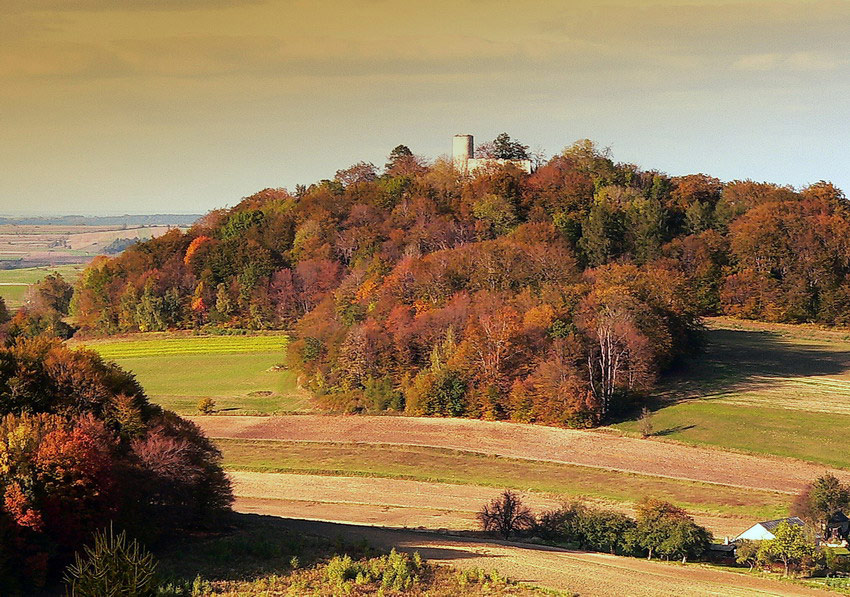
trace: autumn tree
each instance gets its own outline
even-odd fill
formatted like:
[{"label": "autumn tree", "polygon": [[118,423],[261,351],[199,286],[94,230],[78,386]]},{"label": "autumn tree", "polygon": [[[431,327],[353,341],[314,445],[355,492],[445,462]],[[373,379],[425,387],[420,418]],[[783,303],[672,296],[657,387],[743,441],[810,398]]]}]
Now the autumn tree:
[{"label": "autumn tree", "polygon": [[649,560],[655,555],[670,558],[681,559],[684,563],[688,557],[698,557],[707,550],[711,539],[711,534],[704,528],[696,524],[684,510],[667,502],[654,499],[645,499],[637,505],[637,523],[634,531],[637,542],[645,551]]},{"label": "autumn tree", "polygon": [[[359,162],[329,178],[288,190],[270,187],[242,199],[232,208],[213,211],[191,227],[135,244],[114,258],[95,258],[82,274],[73,295],[70,317],[29,307],[1,328],[8,338],[48,332],[67,337],[78,327],[88,334],[203,328],[286,329],[293,334],[287,352],[304,386],[319,393],[329,407],[358,412],[394,403],[410,413],[501,418],[579,427],[597,425],[622,406],[640,408],[658,376],[700,347],[700,316],[721,315],[778,321],[850,325],[850,212],[841,191],[826,181],[801,189],[744,180],[725,183],[704,173],[675,177],[614,160],[611,151],[580,139],[529,173],[497,160],[465,177],[446,158],[427,163],[401,144],[392,150],[381,173],[372,163]],[[504,134],[480,148],[478,155],[508,160],[528,158],[528,147]],[[451,327],[454,347],[435,369],[432,354],[440,352]]]},{"label": "autumn tree", "polygon": [[782,520],[774,532],[775,538],[762,541],[759,550],[759,558],[766,562],[777,562],[783,564],[785,577],[792,571],[796,572],[800,570],[806,561],[814,555],[816,551],[815,543],[807,536],[805,529],[801,526],[790,523],[786,520]]},{"label": "autumn tree", "polygon": [[31,287],[28,300],[32,307],[36,309],[53,311],[62,316],[68,315],[71,301],[73,294],[73,287],[64,279],[60,273],[50,273],[39,282]]},{"label": "autumn tree", "polygon": [[592,392],[601,404],[601,416],[607,415],[618,391],[622,389],[630,390],[642,387],[653,375],[651,353],[648,338],[642,334],[637,322],[638,303],[622,288],[604,287],[588,296],[583,302],[582,315],[578,322],[589,341],[587,364],[588,378]]},{"label": "autumn tree", "polygon": [[19,338],[0,350],[0,498],[0,532],[16,546],[13,556],[28,586],[37,586],[96,530],[112,520],[137,534],[151,537],[191,527],[228,509],[232,498],[229,482],[221,468],[219,451],[194,425],[147,402],[145,395],[133,376],[86,350],[71,350],[55,339],[43,337],[33,339]]},{"label": "autumn tree", "polygon": [[839,479],[830,473],[826,473],[805,486],[792,503],[790,514],[796,516],[824,530],[827,523],[831,517],[837,513],[846,511],[850,505],[850,486],[841,483]]}]

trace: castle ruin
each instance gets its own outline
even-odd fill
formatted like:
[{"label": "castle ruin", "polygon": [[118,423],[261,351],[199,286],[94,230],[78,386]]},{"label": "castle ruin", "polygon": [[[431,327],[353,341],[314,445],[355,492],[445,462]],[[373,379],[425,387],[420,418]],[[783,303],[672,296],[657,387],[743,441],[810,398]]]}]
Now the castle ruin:
[{"label": "castle ruin", "polygon": [[453,137],[453,144],[452,155],[455,166],[460,172],[468,174],[474,173],[477,169],[494,164],[505,164],[510,163],[526,173],[532,173],[533,167],[531,160],[525,159],[521,160],[517,160],[494,158],[475,158],[474,151],[474,140],[472,135],[464,134],[458,134]]}]

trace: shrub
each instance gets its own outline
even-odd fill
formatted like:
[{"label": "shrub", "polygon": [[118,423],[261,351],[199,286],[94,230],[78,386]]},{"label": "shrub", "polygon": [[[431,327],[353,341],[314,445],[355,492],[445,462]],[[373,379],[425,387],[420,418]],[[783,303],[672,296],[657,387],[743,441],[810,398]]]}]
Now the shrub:
[{"label": "shrub", "polygon": [[353,560],[348,554],[341,556],[334,556],[329,562],[325,571],[325,575],[327,580],[336,586],[341,586],[347,581],[355,579],[364,569],[362,564]]},{"label": "shrub", "polygon": [[579,546],[583,543],[582,526],[582,520],[587,509],[583,504],[576,502],[562,504],[558,509],[543,512],[537,519],[534,529],[539,536],[545,539],[562,543],[574,543]]},{"label": "shrub", "polygon": [[499,533],[504,539],[508,539],[512,534],[532,528],[534,524],[534,518],[529,508],[524,505],[518,495],[514,491],[504,490],[501,495],[483,506],[482,510],[478,513],[478,519],[484,531]]},{"label": "shrub", "polygon": [[75,554],[75,562],[66,569],[65,581],[71,597],[148,597],[156,594],[157,586],[155,575],[157,565],[152,555],[135,540],[128,541],[125,531],[115,535],[111,526],[106,530],[97,532],[94,537],[94,545],[84,547],[85,557]]},{"label": "shrub", "polygon": [[593,550],[623,555],[632,555],[635,549],[633,542],[633,535],[636,524],[634,520],[625,514],[608,510],[597,510],[587,509],[579,522],[584,546]]},{"label": "shrub", "polygon": [[412,556],[393,550],[387,555],[365,561],[354,561],[349,555],[339,556],[334,556],[327,565],[325,572],[325,579],[334,586],[343,589],[352,581],[359,586],[378,582],[383,590],[403,591],[411,588],[418,580],[418,575],[424,568],[424,562],[417,552]]},{"label": "shrub", "polygon": [[545,512],[539,516],[534,529],[542,538],[561,543],[573,544],[581,548],[624,555],[633,555],[636,550],[634,539],[635,520],[630,517],[617,511],[590,508],[580,503],[565,503],[555,510]]}]

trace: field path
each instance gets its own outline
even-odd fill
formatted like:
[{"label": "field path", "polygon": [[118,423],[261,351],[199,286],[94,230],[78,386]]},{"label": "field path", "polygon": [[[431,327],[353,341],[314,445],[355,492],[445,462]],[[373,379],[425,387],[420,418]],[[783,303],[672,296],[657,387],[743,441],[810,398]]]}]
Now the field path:
[{"label": "field path", "polygon": [[[397,444],[453,449],[514,458],[548,461],[656,476],[789,493],[796,493],[807,483],[828,470],[824,466],[791,459],[744,454],[656,440],[625,437],[602,431],[582,431],[523,424],[462,419],[374,416],[357,416],[301,415],[266,417],[213,415],[190,417],[209,437],[218,438]],[[850,482],[850,471],[833,470],[839,478]]]},{"label": "field path", "polygon": [[393,547],[410,552],[417,551],[428,560],[464,568],[478,567],[489,570],[495,569],[516,580],[563,591],[576,592],[583,597],[618,595],[622,597],[703,597],[707,596],[746,597],[777,595],[793,597],[835,595],[828,592],[779,581],[696,566],[690,566],[594,553],[573,551],[547,547],[442,536],[438,534],[292,519],[283,523],[297,532],[336,538],[341,536],[352,540],[365,539],[373,546],[386,549]]}]

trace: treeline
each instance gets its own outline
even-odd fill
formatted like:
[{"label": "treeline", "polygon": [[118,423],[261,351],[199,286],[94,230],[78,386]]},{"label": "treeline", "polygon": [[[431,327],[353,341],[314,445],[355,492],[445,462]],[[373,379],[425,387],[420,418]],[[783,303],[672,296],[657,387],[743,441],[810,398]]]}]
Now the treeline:
[{"label": "treeline", "polygon": [[477,514],[483,531],[496,532],[507,540],[513,535],[535,538],[568,547],[627,556],[681,560],[698,559],[707,553],[713,536],[709,531],[696,523],[684,510],[668,502],[646,497],[636,505],[634,518],[618,511],[591,507],[579,502],[568,502],[557,508],[535,516],[515,492],[507,490],[486,505]]},{"label": "treeline", "polygon": [[[92,334],[204,327],[281,328],[295,330],[291,362],[303,371],[302,383],[323,396],[330,407],[352,410],[393,408],[414,413],[476,416],[587,426],[640,399],[660,372],[699,344],[699,317],[720,314],[776,321],[846,324],[850,309],[850,219],[844,194],[827,182],[800,190],[752,181],[723,182],[703,174],[675,177],[615,162],[587,140],[571,146],[528,175],[509,164],[491,166],[466,177],[446,160],[427,164],[403,145],[394,149],[382,171],[371,164],[359,163],[307,188],[263,190],[230,209],[211,212],[184,234],[178,230],[131,247],[115,259],[100,258],[86,270],[75,291],[72,310],[77,324]],[[495,158],[504,145],[515,158],[525,146],[502,135],[490,147]]]}]

